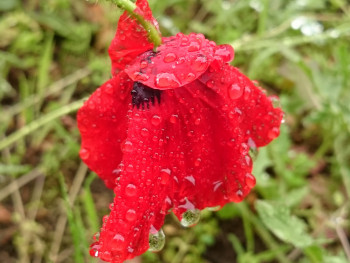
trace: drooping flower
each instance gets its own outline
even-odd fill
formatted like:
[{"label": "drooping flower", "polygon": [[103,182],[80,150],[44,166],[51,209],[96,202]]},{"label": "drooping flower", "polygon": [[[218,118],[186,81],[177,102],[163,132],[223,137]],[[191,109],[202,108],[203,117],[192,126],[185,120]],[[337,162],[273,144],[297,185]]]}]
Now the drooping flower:
[{"label": "drooping flower", "polygon": [[[180,33],[175,36],[162,38],[162,44],[153,51],[153,44],[148,41],[147,33],[136,20],[124,13],[120,18],[116,35],[109,49],[112,65],[112,78],[95,91],[78,112],[78,125],[82,139],[81,158],[115,193],[110,215],[104,217],[99,239],[91,246],[91,254],[105,261],[118,263],[144,253],[147,249],[158,250],[162,248],[164,236],[161,230],[165,215],[172,211],[184,226],[191,226],[198,221],[199,211],[207,207],[222,206],[229,202],[241,202],[255,185],[255,179],[252,173],[252,161],[248,149],[264,146],[279,135],[279,128],[283,115],[281,109],[273,107],[271,100],[265,93],[237,69],[228,64],[235,55],[230,45],[217,45],[200,34],[185,35]],[[138,0],[136,12],[157,27],[157,22],[153,17],[146,0]]]}]

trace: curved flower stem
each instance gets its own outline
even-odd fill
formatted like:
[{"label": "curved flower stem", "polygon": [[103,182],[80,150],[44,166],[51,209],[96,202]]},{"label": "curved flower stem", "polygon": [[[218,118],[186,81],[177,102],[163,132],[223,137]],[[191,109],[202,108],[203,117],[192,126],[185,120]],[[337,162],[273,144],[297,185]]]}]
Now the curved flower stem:
[{"label": "curved flower stem", "polygon": [[159,47],[157,46],[161,45],[162,41],[160,34],[156,27],[150,22],[144,19],[145,18],[141,15],[136,13],[135,10],[137,7],[134,3],[129,0],[106,0],[115,4],[120,8],[126,11],[139,22],[142,26],[148,33],[148,37],[150,41],[154,44],[154,48]]}]

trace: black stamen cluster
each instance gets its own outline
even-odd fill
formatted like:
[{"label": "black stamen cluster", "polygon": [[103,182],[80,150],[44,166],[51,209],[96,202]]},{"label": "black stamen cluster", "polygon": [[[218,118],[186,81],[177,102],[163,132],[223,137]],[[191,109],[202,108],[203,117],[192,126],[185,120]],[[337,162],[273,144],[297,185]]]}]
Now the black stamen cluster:
[{"label": "black stamen cluster", "polygon": [[151,108],[150,107],[150,101],[154,106],[155,102],[155,98],[157,98],[158,104],[160,104],[161,94],[161,90],[153,89],[139,82],[134,82],[133,86],[133,90],[131,91],[132,99],[132,103],[135,108],[136,105],[137,109],[140,109],[140,106],[144,111],[146,105],[147,109]]}]

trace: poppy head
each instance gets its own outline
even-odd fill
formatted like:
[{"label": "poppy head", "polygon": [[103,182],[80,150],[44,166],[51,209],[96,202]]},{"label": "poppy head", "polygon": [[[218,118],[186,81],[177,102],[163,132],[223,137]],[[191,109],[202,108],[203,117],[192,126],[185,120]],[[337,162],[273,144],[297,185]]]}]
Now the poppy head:
[{"label": "poppy head", "polygon": [[[236,68],[228,64],[234,57],[234,51],[230,45],[217,45],[200,34],[193,33],[186,35],[180,33],[175,36],[163,37],[161,45],[154,49],[152,43],[148,41],[147,33],[135,19],[124,13],[120,18],[116,35],[109,49],[112,65],[112,78],[95,91],[78,112],[78,125],[82,138],[81,159],[116,193],[109,216],[105,216],[99,237],[91,247],[91,254],[108,262],[118,263],[143,253],[148,249],[158,252],[164,244],[164,235],[161,229],[165,215],[172,211],[179,219],[183,226],[192,226],[198,222],[200,211],[207,207],[221,207],[229,202],[241,202],[255,185],[255,179],[252,173],[252,160],[248,151],[265,145],[278,136],[283,113],[281,109],[273,107],[272,99]],[[157,22],[153,17],[146,0],[138,0],[136,12],[158,28]]]}]

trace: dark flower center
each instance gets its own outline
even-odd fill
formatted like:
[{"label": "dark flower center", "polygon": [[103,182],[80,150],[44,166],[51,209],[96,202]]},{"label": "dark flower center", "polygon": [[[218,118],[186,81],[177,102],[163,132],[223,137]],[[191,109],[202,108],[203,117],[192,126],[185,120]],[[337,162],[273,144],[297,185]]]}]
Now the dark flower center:
[{"label": "dark flower center", "polygon": [[155,102],[155,98],[157,98],[158,104],[160,104],[161,94],[161,90],[153,89],[139,82],[134,82],[133,86],[133,90],[131,91],[132,99],[132,104],[138,108],[142,107],[142,109],[145,109],[145,104],[148,109],[150,108],[150,101],[154,106]]}]

